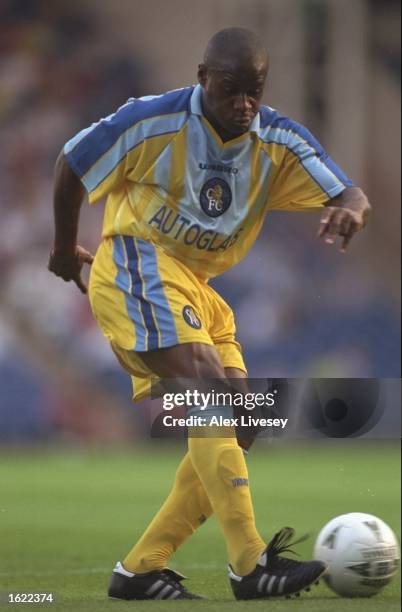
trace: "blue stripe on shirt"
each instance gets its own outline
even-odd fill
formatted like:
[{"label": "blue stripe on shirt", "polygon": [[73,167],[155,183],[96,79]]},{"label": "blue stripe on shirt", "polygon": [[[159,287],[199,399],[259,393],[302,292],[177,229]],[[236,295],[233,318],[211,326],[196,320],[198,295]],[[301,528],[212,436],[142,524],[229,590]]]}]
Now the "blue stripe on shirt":
[{"label": "blue stripe on shirt", "polygon": [[[296,122],[286,117],[280,116],[277,111],[268,107],[262,107],[260,111],[260,119],[261,131],[267,130],[268,141],[263,135],[261,137],[264,142],[276,142],[279,144],[287,144],[285,134],[289,135],[289,149],[299,157],[300,156],[294,147],[295,141],[294,136],[298,136],[312,148],[314,153],[320,160],[335,176],[345,187],[352,187],[354,184],[343,172],[328,155],[318,141],[307,128]],[[278,132],[275,132],[274,140],[271,140],[271,130],[283,130],[282,135],[278,139]]]},{"label": "blue stripe on shirt", "polygon": [[[149,119],[143,128],[135,126],[127,131],[115,144],[90,170],[82,179],[89,194],[96,189],[100,183],[109,176],[124,158],[127,154],[148,139],[153,137],[177,133],[183,126],[186,120],[185,116],[181,114],[172,117]],[[69,154],[67,158],[69,161]]]},{"label": "blue stripe on shirt", "polygon": [[193,87],[173,91],[154,98],[145,100],[137,99],[124,105],[113,115],[101,120],[95,127],[89,129],[82,139],[79,134],[65,145],[65,150],[67,154],[67,158],[72,160],[72,164],[79,172],[80,177],[84,176],[97,161],[112,147],[125,131],[140,121],[154,117],[176,113],[188,110]]}]

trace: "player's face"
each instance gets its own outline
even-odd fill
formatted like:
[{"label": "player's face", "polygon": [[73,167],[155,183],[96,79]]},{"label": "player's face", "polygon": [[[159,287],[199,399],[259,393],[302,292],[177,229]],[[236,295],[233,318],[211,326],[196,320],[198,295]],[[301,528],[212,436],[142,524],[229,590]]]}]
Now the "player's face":
[{"label": "player's face", "polygon": [[235,137],[248,131],[253,120],[259,110],[264,89],[267,72],[266,62],[257,62],[250,66],[227,67],[220,69],[211,69],[201,65],[199,72],[199,81],[203,88],[203,109],[206,116],[218,132],[225,137]]}]

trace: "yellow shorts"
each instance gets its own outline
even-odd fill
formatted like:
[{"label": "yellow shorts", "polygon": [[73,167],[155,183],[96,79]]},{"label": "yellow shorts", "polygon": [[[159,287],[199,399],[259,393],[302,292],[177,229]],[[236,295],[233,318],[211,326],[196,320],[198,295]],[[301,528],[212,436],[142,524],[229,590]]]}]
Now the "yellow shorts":
[{"label": "yellow shorts", "polygon": [[120,362],[132,377],[134,402],[149,396],[152,383],[158,381],[158,376],[144,364],[139,353],[191,342],[197,342],[215,346],[224,367],[233,367],[246,371],[240,345],[235,339],[235,325],[233,312],[222,298],[207,284],[201,281],[181,262],[165,254],[161,248],[141,239],[128,236],[116,236],[102,240],[91,269],[89,285],[89,298],[93,313],[103,333],[108,339]]}]

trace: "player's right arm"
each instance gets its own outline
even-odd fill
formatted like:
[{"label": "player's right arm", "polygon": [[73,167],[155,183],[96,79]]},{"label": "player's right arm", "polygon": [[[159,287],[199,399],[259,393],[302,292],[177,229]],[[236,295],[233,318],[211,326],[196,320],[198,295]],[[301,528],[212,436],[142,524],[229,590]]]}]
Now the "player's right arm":
[{"label": "player's right arm", "polygon": [[62,151],[58,157],[55,168],[54,197],[54,212],[55,232],[54,243],[50,255],[48,267],[50,271],[67,281],[74,281],[80,290],[85,294],[87,289],[81,277],[81,270],[85,262],[91,264],[94,257],[86,250],[77,244],[77,238],[80,209],[86,191],[81,181],[71,168]]},{"label": "player's right arm", "polygon": [[49,270],[66,281],[74,281],[82,293],[86,293],[87,289],[81,277],[81,270],[85,263],[92,264],[93,257],[87,250],[77,244],[77,239],[80,210],[84,197],[87,193],[90,204],[107,195],[123,181],[129,169],[135,165],[135,157],[141,152],[138,146],[134,153],[129,153],[132,143],[126,134],[137,131],[131,129],[136,120],[132,104],[126,104],[119,108],[117,112],[84,129],[65,144],[56,161],[55,170],[53,207],[54,211],[55,235],[48,266]]},{"label": "player's right arm", "polygon": [[144,176],[160,153],[183,127],[188,117],[187,111],[192,88],[186,88],[158,96],[150,96],[138,99],[131,99],[114,113],[84,129],[66,143],[56,162],[54,195],[55,239],[49,262],[49,270],[66,281],[73,280],[82,292],[87,292],[80,275],[83,263],[92,263],[92,254],[76,244],[80,209],[85,192],[90,204],[100,201],[114,191],[121,189],[126,181],[133,183],[141,182]]},{"label": "player's right arm", "polygon": [[[81,204],[86,193],[91,204],[107,195],[123,181],[128,169],[134,166],[133,154],[128,154],[131,143],[127,141],[127,131],[135,121],[130,104],[126,104],[115,113],[84,129],[65,144],[56,161],[53,200],[55,231],[54,243],[50,255],[48,267],[50,271],[67,281],[74,281],[82,293],[86,293],[87,289],[81,277],[81,270],[85,263],[91,264],[94,258],[87,250],[77,244],[77,237]],[[135,155],[140,154],[136,149]]]}]

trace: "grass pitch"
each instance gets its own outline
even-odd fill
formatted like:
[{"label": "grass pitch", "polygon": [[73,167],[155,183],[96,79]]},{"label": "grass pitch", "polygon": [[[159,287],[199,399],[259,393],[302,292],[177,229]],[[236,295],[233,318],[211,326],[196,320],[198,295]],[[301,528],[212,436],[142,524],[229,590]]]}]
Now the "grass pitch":
[{"label": "grass pitch", "polygon": [[[142,531],[166,495],[184,448],[157,444],[150,448],[122,452],[36,451],[1,451],[0,456],[0,608],[31,610],[46,607],[57,610],[80,611],[109,611],[187,609],[218,612],[251,610],[329,612],[385,611],[390,612],[400,610],[399,600],[400,582],[399,576],[380,594],[370,599],[340,599],[322,583],[300,599],[253,602],[235,602],[227,580],[225,546],[215,519],[210,519],[176,554],[170,566],[190,577],[186,584],[191,590],[205,595],[210,601],[156,602],[125,602],[109,601],[106,596],[109,577],[115,561],[123,558]],[[316,534],[328,520],[344,512],[361,511],[377,515],[387,522],[399,536],[400,507],[399,502],[399,448],[392,444],[356,441],[341,442],[331,441],[298,446],[260,445],[253,450],[247,459],[259,530],[266,539],[284,525],[294,526],[299,534],[309,532],[312,537],[297,548],[303,558],[310,558]],[[8,604],[8,593],[53,593],[53,604]]]}]

